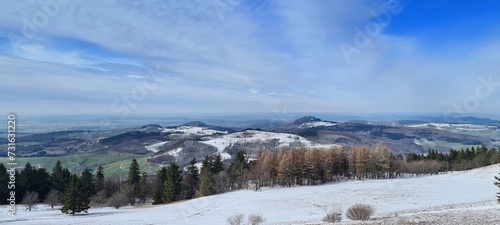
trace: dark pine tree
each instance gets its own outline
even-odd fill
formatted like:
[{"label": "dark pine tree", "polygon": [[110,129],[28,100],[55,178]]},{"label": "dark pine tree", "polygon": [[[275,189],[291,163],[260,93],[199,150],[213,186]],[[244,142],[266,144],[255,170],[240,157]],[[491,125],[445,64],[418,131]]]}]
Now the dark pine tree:
[{"label": "dark pine tree", "polygon": [[139,182],[139,186],[140,188],[138,197],[139,197],[141,203],[145,203],[148,196],[150,186],[149,188],[147,182],[148,175],[147,177],[147,173],[143,173],[141,177]]},{"label": "dark pine tree", "polygon": [[7,204],[7,200],[9,197],[10,192],[8,188],[9,176],[6,168],[1,162],[0,164],[0,205]]},{"label": "dark pine tree", "polygon": [[[21,172],[20,173],[18,179],[16,179],[18,182],[16,186],[16,196],[24,196],[26,192],[31,191],[37,192],[37,184],[33,181],[36,181],[37,173],[36,169],[28,162],[25,165],[25,166]],[[20,198],[16,198],[16,203],[17,201],[21,202],[23,200]]]},{"label": "dark pine tree", "polygon": [[187,172],[183,178],[182,185],[182,198],[185,199],[190,199],[194,198],[199,188],[199,172],[197,167],[195,166],[196,162],[195,158],[193,158],[190,162],[189,166],[187,168]]},{"label": "dark pine tree", "polygon": [[79,181],[83,198],[88,199],[96,193],[96,190],[94,177],[92,173],[87,169],[85,169],[81,174]]},{"label": "dark pine tree", "polygon": [[215,193],[215,182],[213,170],[213,157],[206,156],[204,160],[202,162],[202,166],[200,174],[200,179],[199,192],[200,196],[207,196],[211,195]]},{"label": "dark pine tree", "polygon": [[136,204],[135,203],[135,199],[138,195],[139,190],[140,172],[139,164],[138,163],[136,159],[134,158],[129,168],[128,178],[127,180],[127,184],[130,188],[130,192],[128,193],[129,203],[132,205]]},{"label": "dark pine tree", "polygon": [[167,174],[166,169],[164,166],[162,169],[158,171],[157,176],[156,184],[155,189],[153,196],[153,204],[160,204],[164,203],[163,200],[163,195],[164,185],[166,178]]},{"label": "dark pine tree", "polygon": [[99,166],[96,173],[96,191],[98,192],[103,190],[104,188],[105,177],[103,167],[101,166]]},{"label": "dark pine tree", "polygon": [[52,189],[55,189],[63,193],[66,185],[63,172],[63,168],[61,162],[58,160],[56,163],[56,164],[52,169],[51,181]]},{"label": "dark pine tree", "polygon": [[167,169],[166,172],[166,179],[164,185],[163,201],[164,203],[168,203],[173,202],[179,199],[181,188],[181,184],[182,180],[181,173],[179,170],[179,166],[174,163],[171,163]]},{"label": "dark pine tree", "polygon": [[35,190],[31,190],[38,193],[39,199],[43,202],[50,191],[51,189],[51,179],[50,175],[45,168],[39,168],[39,169],[35,171],[35,176],[34,180],[31,181],[36,185]]},{"label": "dark pine tree", "polygon": [[216,174],[224,170],[223,165],[220,154],[217,154],[213,160],[211,164],[212,169],[211,169],[213,174]]},{"label": "dark pine tree", "polygon": [[242,188],[245,181],[245,176],[246,172],[248,169],[248,164],[245,156],[245,152],[240,150],[237,154],[235,158],[235,159],[231,165],[230,170],[231,179],[232,183],[238,184],[237,185],[239,190],[240,189]]},{"label": "dark pine tree", "polygon": [[73,214],[82,212],[86,212],[89,208],[89,203],[88,199],[85,199],[84,195],[81,191],[81,186],[78,184],[80,183],[77,175],[75,173],[71,178],[70,182],[64,193],[64,198],[63,198],[61,211],[64,213],[69,214]]}]

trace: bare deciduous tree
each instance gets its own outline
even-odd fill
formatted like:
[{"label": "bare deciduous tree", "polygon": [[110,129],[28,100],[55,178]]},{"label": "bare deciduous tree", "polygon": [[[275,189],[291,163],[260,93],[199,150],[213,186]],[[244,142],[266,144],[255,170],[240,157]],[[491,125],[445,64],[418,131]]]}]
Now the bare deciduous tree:
[{"label": "bare deciduous tree", "polygon": [[23,204],[27,205],[29,211],[31,211],[33,205],[34,205],[39,202],[39,200],[38,193],[36,192],[28,191],[24,196],[22,201],[22,205]]},{"label": "bare deciduous tree", "polygon": [[59,205],[61,203],[62,197],[62,193],[60,191],[53,189],[47,195],[45,201],[45,203],[51,206],[51,208],[54,208],[55,205]]}]

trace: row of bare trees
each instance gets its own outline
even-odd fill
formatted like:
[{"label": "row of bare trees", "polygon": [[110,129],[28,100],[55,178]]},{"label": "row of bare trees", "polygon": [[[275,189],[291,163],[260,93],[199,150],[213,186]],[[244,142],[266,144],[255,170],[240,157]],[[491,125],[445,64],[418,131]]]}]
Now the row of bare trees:
[{"label": "row of bare trees", "polygon": [[345,146],[325,149],[308,149],[304,147],[288,149],[283,149],[280,151],[269,151],[265,149],[260,149],[257,154],[257,158],[250,163],[250,168],[247,174],[248,179],[255,189],[265,186],[270,186],[279,185],[283,187],[297,185],[315,185],[324,183],[330,181],[336,181],[343,178],[358,179],[380,179],[393,178],[404,175],[409,176],[429,174],[435,174],[441,171],[446,171],[448,165],[446,162],[432,161],[405,161],[401,155],[395,156],[387,146],[380,144],[371,147],[367,145],[358,146],[354,146],[349,149]]}]

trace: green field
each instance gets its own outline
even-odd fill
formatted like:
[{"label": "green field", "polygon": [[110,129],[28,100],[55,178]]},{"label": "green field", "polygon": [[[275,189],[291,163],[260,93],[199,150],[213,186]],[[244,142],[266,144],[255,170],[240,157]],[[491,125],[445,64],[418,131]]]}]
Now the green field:
[{"label": "green field", "polygon": [[[157,164],[152,164],[146,165],[146,159],[152,154],[140,155],[113,153],[106,154],[98,153],[91,153],[87,154],[74,155],[54,157],[17,157],[15,160],[20,168],[28,162],[37,167],[42,167],[50,171],[59,159],[64,167],[66,167],[73,172],[77,172],[89,168],[93,169],[101,165],[105,168],[105,176],[115,175],[126,176],[128,172],[128,168],[131,162],[132,158],[136,158],[138,160],[141,170],[141,172],[154,173],[161,167]],[[0,163],[6,163],[8,162],[7,158],[0,158]]]},{"label": "green field", "polygon": [[[105,167],[104,172],[107,175],[114,175],[125,176],[128,174],[128,170],[131,163],[131,159],[127,159],[129,160],[125,160],[112,163]],[[141,173],[145,172],[149,174],[154,173],[155,173],[163,166],[158,164],[152,163],[147,164],[146,159],[150,156],[148,155],[149,156],[144,156],[137,158],[136,156],[136,160],[138,161],[140,168]]]},{"label": "green field", "polygon": [[449,142],[443,141],[437,140],[439,141],[432,141],[436,144],[428,147],[437,146],[446,147],[450,149],[459,150],[469,148],[469,149],[472,147],[479,147],[475,145],[466,145],[459,143]]}]

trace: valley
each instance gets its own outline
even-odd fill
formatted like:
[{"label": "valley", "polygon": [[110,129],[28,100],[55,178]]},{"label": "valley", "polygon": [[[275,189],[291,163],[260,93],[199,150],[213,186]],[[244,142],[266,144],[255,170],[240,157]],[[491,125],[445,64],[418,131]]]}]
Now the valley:
[{"label": "valley", "polygon": [[[193,157],[199,162],[207,155],[220,154],[224,163],[229,163],[239,150],[244,150],[250,158],[255,158],[258,150],[262,148],[272,151],[296,147],[325,148],[345,146],[368,145],[372,146],[381,143],[387,146],[396,154],[425,153],[431,148],[441,152],[447,152],[452,148],[457,150],[485,145],[489,147],[500,147],[500,134],[498,130],[498,121],[466,118],[468,120],[445,123],[434,118],[436,122],[421,120],[400,120],[392,122],[378,122],[356,121],[337,122],[321,119],[311,116],[304,116],[290,123],[278,124],[264,129],[246,127],[242,121],[240,127],[226,127],[194,121],[175,126],[162,126],[155,123],[134,128],[125,128],[106,130],[73,130],[31,134],[19,136],[17,144],[18,163],[23,166],[27,161],[36,162],[35,165],[49,169],[58,159],[72,171],[81,171],[86,168],[95,168],[102,165],[108,174],[124,176],[127,170],[122,165],[132,158],[137,158],[147,173],[154,173],[161,167],[175,162],[184,168]],[[6,152],[6,143],[0,145],[0,153]],[[479,124],[463,123],[465,122],[476,122]]]}]

